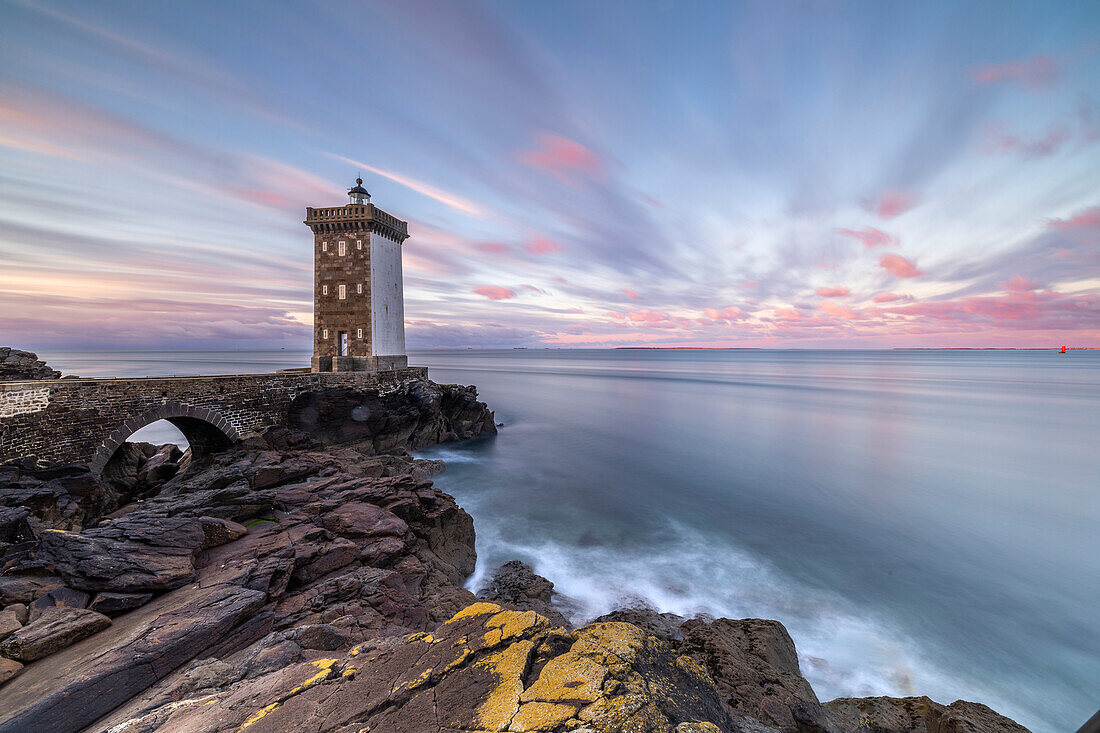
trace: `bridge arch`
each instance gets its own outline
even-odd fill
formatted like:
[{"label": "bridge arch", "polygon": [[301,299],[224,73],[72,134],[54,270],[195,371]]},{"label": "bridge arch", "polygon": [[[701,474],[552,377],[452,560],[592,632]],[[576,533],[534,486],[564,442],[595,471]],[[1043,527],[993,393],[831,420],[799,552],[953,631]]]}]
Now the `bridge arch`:
[{"label": "bridge arch", "polygon": [[166,420],[181,431],[189,443],[193,458],[198,458],[208,453],[226,448],[241,439],[239,433],[227,419],[215,410],[204,407],[195,407],[176,402],[167,402],[128,419],[111,433],[97,448],[89,465],[94,476],[101,476],[105,467],[120,446],[137,430],[159,420]]}]

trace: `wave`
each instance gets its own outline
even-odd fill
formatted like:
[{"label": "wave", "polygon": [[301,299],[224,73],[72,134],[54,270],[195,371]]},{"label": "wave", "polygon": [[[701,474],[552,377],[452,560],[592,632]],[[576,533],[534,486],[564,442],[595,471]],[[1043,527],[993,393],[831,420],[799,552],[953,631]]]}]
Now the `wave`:
[{"label": "wave", "polygon": [[642,605],[688,617],[772,618],[782,620],[797,645],[801,670],[822,701],[843,697],[927,695],[946,704],[960,698],[981,701],[1019,721],[1029,716],[1010,701],[998,698],[995,692],[937,667],[920,652],[921,641],[907,636],[888,620],[871,615],[838,595],[805,586],[721,537],[709,537],[670,522],[668,540],[643,555],[596,544],[584,547],[547,541],[528,541],[508,535],[507,528],[486,522],[469,496],[464,498],[465,507],[477,518],[478,566],[466,585],[475,591],[485,586],[493,569],[505,560],[522,559],[554,583],[557,591],[571,600],[561,608],[577,626],[617,608]]}]

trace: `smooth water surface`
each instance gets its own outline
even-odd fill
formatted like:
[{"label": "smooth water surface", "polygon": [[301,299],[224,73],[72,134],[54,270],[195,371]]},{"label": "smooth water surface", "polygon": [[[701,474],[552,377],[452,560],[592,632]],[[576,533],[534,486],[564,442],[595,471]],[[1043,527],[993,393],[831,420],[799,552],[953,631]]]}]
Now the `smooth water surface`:
[{"label": "smooth water surface", "polygon": [[[1100,352],[910,351],[505,351],[416,352],[410,361],[429,366],[434,380],[475,384],[505,426],[497,437],[427,450],[421,455],[447,459],[449,469],[436,480],[475,517],[479,557],[475,586],[495,564],[523,558],[580,604],[579,617],[590,617],[638,599],[674,613],[781,619],[797,642],[803,671],[821,697],[926,694],[946,704],[959,697],[986,703],[1037,731],[1075,731],[1100,705]],[[284,351],[129,355],[45,354],[53,366],[88,376],[263,371],[307,363],[308,353]]]}]

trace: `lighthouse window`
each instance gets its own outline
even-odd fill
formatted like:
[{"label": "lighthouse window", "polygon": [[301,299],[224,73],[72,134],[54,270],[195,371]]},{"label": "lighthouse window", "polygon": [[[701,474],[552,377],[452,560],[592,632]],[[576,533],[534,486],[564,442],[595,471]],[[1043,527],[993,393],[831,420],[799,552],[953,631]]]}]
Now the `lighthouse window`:
[{"label": "lighthouse window", "polygon": [[325,329],[323,331],[323,340],[327,340],[328,338],[328,331],[329,330]]},{"label": "lighthouse window", "polygon": [[358,282],[357,287],[357,294],[362,294],[363,290],[363,284]]},{"label": "lighthouse window", "polygon": [[338,252],[339,256],[344,256],[346,251],[346,245],[344,241],[340,241],[338,244]]},{"label": "lighthouse window", "polygon": [[323,252],[327,252],[328,251],[327,246],[327,242],[323,242],[322,245],[322,250]]},{"label": "lighthouse window", "polygon": [[346,299],[346,284],[339,284],[339,299]]},{"label": "lighthouse window", "polygon": [[324,295],[328,295],[328,286],[323,284],[322,289],[322,294]]},{"label": "lighthouse window", "polygon": [[357,332],[357,338],[362,339],[363,335],[363,329],[358,327]]},{"label": "lighthouse window", "polygon": [[357,249],[360,250],[362,249],[362,242],[361,240],[357,240]]}]

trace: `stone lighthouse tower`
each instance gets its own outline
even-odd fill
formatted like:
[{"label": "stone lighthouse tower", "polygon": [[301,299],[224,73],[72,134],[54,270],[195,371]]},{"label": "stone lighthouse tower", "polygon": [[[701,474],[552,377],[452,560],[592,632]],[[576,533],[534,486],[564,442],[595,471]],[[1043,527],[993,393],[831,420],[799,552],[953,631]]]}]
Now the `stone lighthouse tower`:
[{"label": "stone lighthouse tower", "polygon": [[407,223],[373,206],[360,178],[355,186],[348,191],[349,201],[346,205],[328,208],[307,208],[305,224],[313,231],[315,258],[314,349],[311,371],[364,371],[406,368],[404,326],[401,245],[408,236]]}]

